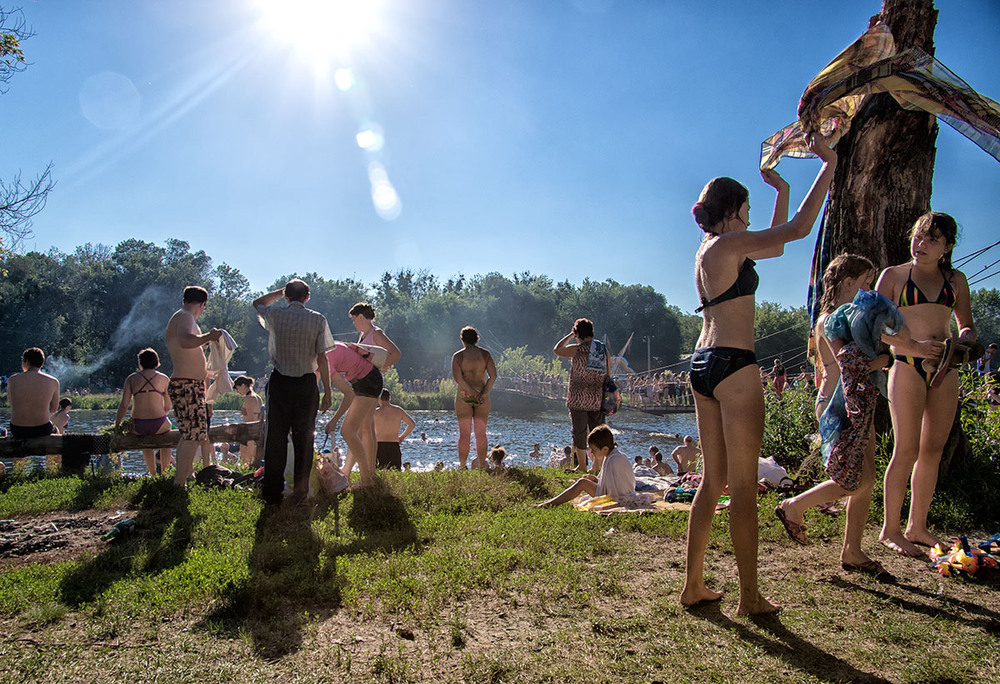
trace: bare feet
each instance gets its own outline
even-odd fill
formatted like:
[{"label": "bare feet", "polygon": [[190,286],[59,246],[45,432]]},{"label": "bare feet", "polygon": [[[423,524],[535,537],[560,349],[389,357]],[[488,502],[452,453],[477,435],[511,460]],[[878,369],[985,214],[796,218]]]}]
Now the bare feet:
[{"label": "bare feet", "polygon": [[918,558],[925,556],[924,552],[908,540],[901,534],[897,534],[888,535],[884,532],[879,536],[879,541],[886,547],[904,556]]},{"label": "bare feet", "polygon": [[740,602],[737,608],[737,615],[758,615],[775,613],[781,610],[781,606],[771,602],[758,593],[755,599],[751,600],[745,600],[741,598]]},{"label": "bare feet", "polygon": [[946,544],[926,530],[920,532],[908,529],[904,535],[905,539],[915,545],[932,548],[936,545],[941,545],[942,548],[948,548]]},{"label": "bare feet", "polygon": [[703,585],[690,588],[685,585],[680,598],[682,605],[689,608],[702,604],[719,600],[723,597],[723,593],[712,591]]}]

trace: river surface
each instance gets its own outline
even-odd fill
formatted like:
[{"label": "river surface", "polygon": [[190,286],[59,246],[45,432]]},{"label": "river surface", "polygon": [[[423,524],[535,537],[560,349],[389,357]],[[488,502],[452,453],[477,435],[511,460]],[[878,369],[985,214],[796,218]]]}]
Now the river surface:
[{"label": "river surface", "polygon": [[[561,452],[564,446],[570,443],[570,421],[567,413],[543,413],[530,418],[493,414],[489,417],[487,433],[490,447],[502,445],[508,453],[507,465],[548,465],[548,459],[555,449]],[[620,450],[630,458],[639,455],[646,457],[650,446],[655,444],[664,455],[664,462],[669,461],[669,455],[686,434],[697,435],[694,413],[657,416],[627,410],[620,412],[609,420]],[[446,468],[457,468],[458,424],[452,411],[412,411],[417,426],[402,445],[403,460],[410,462],[414,470],[422,471],[431,470],[437,461],[443,461]],[[115,411],[73,410],[70,415],[69,433],[93,433],[114,422]],[[137,475],[145,473],[141,452],[127,452],[123,460],[123,472]],[[241,422],[239,411],[215,411],[212,424]],[[316,449],[329,448],[323,429],[329,417],[320,415],[317,421]],[[528,457],[535,443],[540,444],[543,457],[539,462]],[[9,421],[9,410],[0,410],[0,424],[6,427]],[[31,457],[33,463],[42,464],[44,457]],[[5,458],[5,463],[9,468],[13,463]],[[338,438],[338,445],[343,448],[343,440]]]}]

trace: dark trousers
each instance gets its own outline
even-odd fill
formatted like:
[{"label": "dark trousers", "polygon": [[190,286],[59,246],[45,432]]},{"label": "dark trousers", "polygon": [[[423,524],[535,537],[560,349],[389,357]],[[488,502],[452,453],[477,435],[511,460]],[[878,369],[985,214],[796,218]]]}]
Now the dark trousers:
[{"label": "dark trousers", "polygon": [[313,463],[315,423],[319,404],[319,394],[315,376],[311,374],[298,377],[289,377],[273,371],[266,389],[267,413],[264,452],[264,474],[262,486],[262,495],[265,503],[279,503],[283,500],[284,472],[287,461],[287,443],[289,431],[291,433],[295,459],[294,466],[294,487],[296,496],[304,497],[308,494],[309,479]]}]

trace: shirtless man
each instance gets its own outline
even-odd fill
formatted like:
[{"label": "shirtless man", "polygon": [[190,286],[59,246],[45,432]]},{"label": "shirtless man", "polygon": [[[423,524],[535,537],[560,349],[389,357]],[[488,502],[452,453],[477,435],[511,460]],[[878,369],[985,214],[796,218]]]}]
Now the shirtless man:
[{"label": "shirtless man", "polygon": [[214,450],[208,439],[209,408],[205,400],[208,378],[206,358],[203,346],[221,337],[221,330],[213,328],[210,332],[202,333],[196,321],[205,311],[208,295],[206,290],[200,287],[191,286],[184,289],[182,308],[172,315],[165,332],[166,345],[173,364],[173,370],[168,387],[168,394],[174,410],[177,427],[181,434],[176,453],[177,465],[174,483],[183,487],[192,473],[195,454],[200,447],[205,467],[209,464]]},{"label": "shirtless man", "polygon": [[476,346],[479,338],[478,332],[472,326],[465,326],[459,335],[465,347],[453,354],[452,365],[453,376],[458,386],[458,391],[455,401],[455,408],[460,430],[458,447],[460,468],[465,469],[471,443],[471,433],[474,426],[477,455],[473,467],[487,469],[487,423],[490,407],[489,393],[496,380],[497,374],[495,363],[489,352]]},{"label": "shirtless man", "polygon": [[701,450],[694,445],[693,437],[689,435],[684,438],[684,443],[673,450],[671,456],[675,462],[678,476],[694,471],[696,467],[698,458],[701,454]]},{"label": "shirtless man", "polygon": [[[400,406],[391,404],[391,396],[388,390],[382,389],[374,416],[377,445],[376,460],[376,469],[392,469],[401,470],[402,464],[400,445],[415,427],[415,422],[409,414]],[[400,428],[405,422],[406,426],[400,435]]]},{"label": "shirtless man", "polygon": [[[242,374],[234,381],[234,391],[244,396],[241,412],[244,422],[255,422],[261,419],[263,399],[253,391],[255,380],[251,377]],[[256,462],[257,442],[252,440],[240,447],[240,461],[242,466],[246,468],[253,466]]]},{"label": "shirtless man", "polygon": [[[25,350],[22,355],[22,372],[11,376],[8,381],[7,394],[11,410],[10,423],[10,438],[25,439],[49,435],[55,433],[56,429],[51,421],[51,416],[59,410],[60,383],[57,379],[41,370],[45,359],[44,353],[41,349],[34,347]],[[26,458],[16,458],[15,465],[26,463]]]}]

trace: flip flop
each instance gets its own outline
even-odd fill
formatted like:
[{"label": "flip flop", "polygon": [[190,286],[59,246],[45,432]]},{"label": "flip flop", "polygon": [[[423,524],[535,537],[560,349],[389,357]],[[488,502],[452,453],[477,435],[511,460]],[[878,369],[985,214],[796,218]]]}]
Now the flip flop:
[{"label": "flip flop", "polygon": [[774,508],[774,514],[781,523],[790,538],[797,543],[804,546],[810,544],[805,525],[796,523],[787,519],[786,515],[783,509],[779,505]]},{"label": "flip flop", "polygon": [[842,569],[849,572],[855,572],[872,577],[878,581],[890,583],[896,581],[896,577],[890,573],[877,561],[871,559],[858,565],[842,563]]}]

